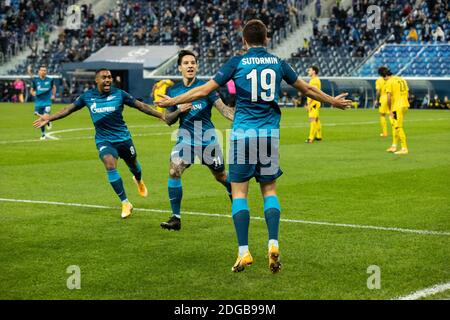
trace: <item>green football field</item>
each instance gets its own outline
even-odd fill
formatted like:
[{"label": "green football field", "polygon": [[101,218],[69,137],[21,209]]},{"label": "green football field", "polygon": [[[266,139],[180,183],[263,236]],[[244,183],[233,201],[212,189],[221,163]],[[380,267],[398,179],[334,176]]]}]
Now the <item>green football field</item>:
[{"label": "green football field", "polygon": [[[118,166],[128,195],[136,210],[130,219],[120,220],[120,203],[109,184],[93,140],[93,127],[87,109],[53,123],[52,136],[58,140],[39,141],[39,131],[31,126],[34,117],[32,104],[0,104],[0,142],[2,153],[0,160],[0,299],[394,299],[435,287],[419,299],[450,299],[450,263],[450,111],[410,110],[405,123],[410,152],[406,157],[385,153],[391,138],[379,138],[378,113],[374,110],[322,110],[324,141],[310,145],[303,143],[309,130],[304,109],[283,110],[282,124],[281,163],[284,175],[277,181],[283,219],[280,226],[280,245],[283,268],[281,273],[274,275],[269,272],[267,258],[267,232],[258,185],[253,180],[250,186],[249,203],[252,219],[250,225],[250,248],[255,263],[241,274],[230,272],[237,255],[237,242],[231,217],[231,205],[224,188],[215,181],[207,168],[195,164],[183,174],[182,230],[178,232],[163,231],[158,224],[170,216],[167,183],[172,128],[131,108],[126,108],[124,116],[132,134],[149,192],[149,198],[140,198],[127,168],[123,162]],[[71,266],[79,266],[81,289],[69,289],[66,282],[74,276],[66,270]],[[214,123],[223,131],[231,125],[214,110]],[[379,289],[367,288],[374,278],[379,280]],[[53,112],[62,107],[54,105]]]}]

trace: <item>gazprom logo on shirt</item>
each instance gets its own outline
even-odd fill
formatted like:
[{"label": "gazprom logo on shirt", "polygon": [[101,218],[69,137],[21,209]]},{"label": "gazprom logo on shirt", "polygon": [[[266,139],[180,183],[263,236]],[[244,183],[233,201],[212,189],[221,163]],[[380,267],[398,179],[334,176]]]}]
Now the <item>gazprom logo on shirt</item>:
[{"label": "gazprom logo on shirt", "polygon": [[91,112],[94,113],[99,113],[112,112],[116,110],[116,108],[115,106],[111,106],[99,107],[98,109],[95,101],[94,102],[90,107]]},{"label": "gazprom logo on shirt", "polygon": [[198,104],[193,104],[192,106],[192,110],[201,110],[202,108],[202,104],[200,103]]},{"label": "gazprom logo on shirt", "polygon": [[48,87],[50,84],[50,82],[48,81],[44,82],[43,84],[41,83],[37,85],[37,90],[48,89]]}]

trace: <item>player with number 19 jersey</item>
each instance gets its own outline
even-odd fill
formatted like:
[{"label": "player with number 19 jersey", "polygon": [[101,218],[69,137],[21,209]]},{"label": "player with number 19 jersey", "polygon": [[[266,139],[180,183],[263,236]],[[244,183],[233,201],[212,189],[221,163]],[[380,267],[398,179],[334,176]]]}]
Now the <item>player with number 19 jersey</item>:
[{"label": "player with number 19 jersey", "polygon": [[[231,58],[217,73],[213,78],[220,86],[224,86],[232,78],[236,85],[236,107],[231,138],[232,142],[236,140],[257,138],[260,142],[262,138],[267,137],[267,144],[278,143],[281,113],[278,103],[280,93],[281,81],[285,80],[288,84],[292,84],[297,80],[298,76],[294,70],[283,60],[267,52],[264,47],[250,47],[246,54]],[[262,174],[261,169],[265,165],[258,160],[256,164],[247,163],[249,155],[245,154],[246,164],[236,164],[238,155],[237,150],[230,160],[230,177],[232,182],[243,182],[255,177],[258,182],[269,182],[274,180],[282,174],[280,167],[272,174]]]}]

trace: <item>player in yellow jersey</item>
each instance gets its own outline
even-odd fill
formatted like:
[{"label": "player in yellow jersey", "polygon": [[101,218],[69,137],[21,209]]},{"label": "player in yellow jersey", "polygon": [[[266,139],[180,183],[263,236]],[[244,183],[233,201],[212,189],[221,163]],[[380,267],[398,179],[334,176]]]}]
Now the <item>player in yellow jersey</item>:
[{"label": "player in yellow jersey", "polygon": [[[408,150],[406,140],[406,135],[403,127],[404,117],[410,105],[408,100],[409,90],[407,82],[401,76],[393,76],[389,69],[384,78],[387,81],[386,84],[387,102],[391,118],[393,119],[392,124],[393,133],[395,131],[395,135],[393,134],[393,145],[386,151],[400,155],[404,155],[408,154]],[[397,152],[397,139],[399,139],[401,144],[401,150]]]},{"label": "player in yellow jersey", "polygon": [[[174,85],[173,81],[169,79],[163,79],[155,83],[152,89],[152,93],[153,101],[155,102],[159,100],[161,95],[165,95],[168,88]],[[163,108],[157,107],[156,108],[158,112],[163,112],[164,110]]]},{"label": "player in yellow jersey", "polygon": [[[311,98],[307,98],[307,103],[305,108],[308,113],[308,116],[310,124],[310,130],[308,139],[304,142],[313,144],[314,140],[321,141],[322,139],[322,128],[319,116],[320,116],[319,111],[320,111],[321,103],[318,101],[312,100]],[[319,72],[319,68],[316,66],[311,66],[308,70],[308,74],[311,79],[309,83],[310,85],[315,87],[321,91],[321,82],[318,76]]]},{"label": "player in yellow jersey", "polygon": [[[387,103],[386,84],[384,77],[386,73],[389,69],[387,67],[381,66],[378,71],[380,78],[377,79],[376,84],[376,102],[375,106],[379,108],[380,119],[380,123],[382,132],[380,134],[381,137],[388,137],[388,130],[387,125],[386,116],[389,116],[389,111]],[[392,120],[390,117],[389,119],[392,126]]]}]

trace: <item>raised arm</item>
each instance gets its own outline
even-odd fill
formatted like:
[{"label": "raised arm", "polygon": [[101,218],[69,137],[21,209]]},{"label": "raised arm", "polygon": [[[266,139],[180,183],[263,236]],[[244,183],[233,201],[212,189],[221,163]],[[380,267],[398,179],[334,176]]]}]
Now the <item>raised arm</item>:
[{"label": "raised arm", "polygon": [[34,127],[39,128],[44,126],[50,121],[55,121],[63,118],[80,109],[80,108],[76,107],[73,103],[69,105],[60,110],[56,113],[49,115],[51,114],[37,115],[40,117],[34,121],[33,124]]},{"label": "raised arm", "polygon": [[231,121],[235,120],[234,119],[234,115],[235,109],[230,107],[227,105],[220,99],[220,98],[216,100],[214,104],[215,107],[223,116]]},{"label": "raised arm", "polygon": [[155,102],[156,105],[160,107],[167,107],[186,103],[195,101],[208,95],[213,91],[219,88],[219,86],[215,80],[210,80],[201,86],[196,87],[183,94],[172,98],[166,95],[161,95],[161,99]]},{"label": "raised arm", "polygon": [[322,91],[315,87],[310,85],[304,81],[299,78],[291,85],[298,90],[304,95],[314,100],[319,101],[323,103],[328,103],[335,107],[343,110],[348,108],[352,106],[352,101],[344,99],[348,94],[344,93],[334,97],[328,95]]}]

